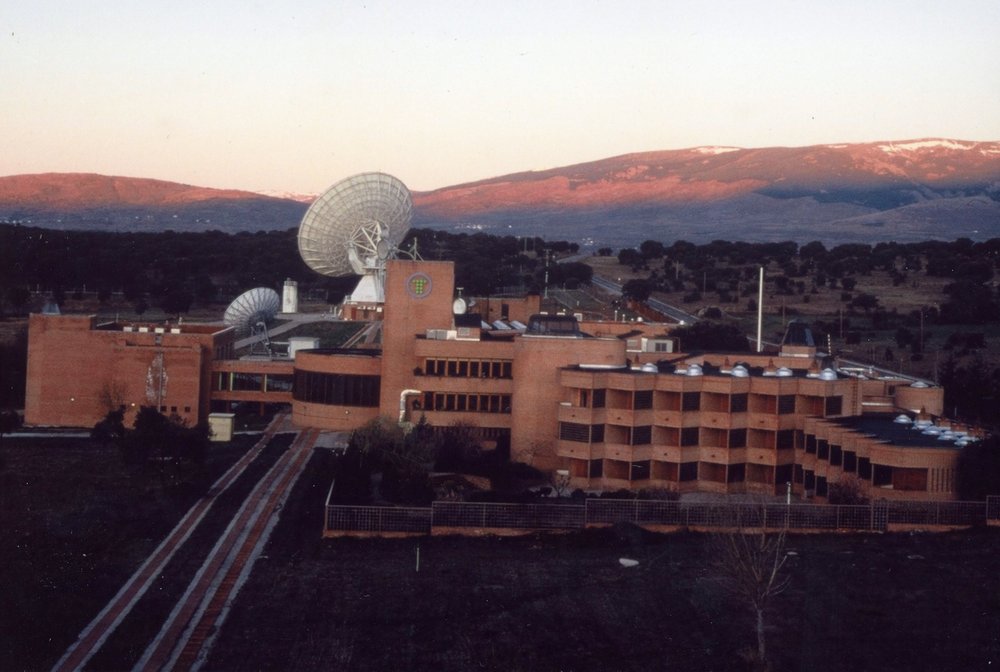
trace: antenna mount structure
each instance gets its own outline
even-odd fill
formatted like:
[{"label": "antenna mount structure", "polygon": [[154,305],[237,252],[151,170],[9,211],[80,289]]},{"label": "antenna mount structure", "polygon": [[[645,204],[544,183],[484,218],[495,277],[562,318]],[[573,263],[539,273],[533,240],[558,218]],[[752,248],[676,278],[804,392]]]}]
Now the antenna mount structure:
[{"label": "antenna mount structure", "polygon": [[355,175],[336,183],[317,198],[304,215],[298,231],[298,247],[303,260],[316,272],[333,277],[356,274],[362,277],[349,300],[356,303],[384,303],[385,262],[397,254],[412,219],[412,198],[406,186],[394,176],[375,172]]}]

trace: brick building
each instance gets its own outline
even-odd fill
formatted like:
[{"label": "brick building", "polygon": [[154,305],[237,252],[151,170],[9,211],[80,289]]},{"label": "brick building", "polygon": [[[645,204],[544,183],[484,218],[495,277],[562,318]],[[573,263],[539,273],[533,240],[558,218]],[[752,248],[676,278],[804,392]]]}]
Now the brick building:
[{"label": "brick building", "polygon": [[[453,263],[392,259],[387,268],[380,341],[364,348],[299,350],[293,358],[232,358],[232,331],[220,327],[99,325],[93,318],[31,316],[27,423],[90,426],[106,412],[106,390],[122,388],[126,404],[154,405],[193,421],[236,402],[289,403],[295,425],[347,431],[381,415],[412,422],[423,416],[436,428],[461,422],[474,427],[485,445],[510,451],[511,458],[547,470],[568,470],[571,487],[604,489],[656,487],[684,491],[784,493],[788,482],[798,494],[823,497],[843,475],[853,475],[875,496],[938,499],[954,498],[954,462],[967,432],[942,420],[943,390],[890,372],[850,367],[819,355],[809,341],[794,333],[777,352],[762,354],[678,354],[666,324],[582,321],[572,316],[542,314],[539,297],[480,300],[467,312],[455,302]],[[938,419],[929,434],[927,417]]]}]

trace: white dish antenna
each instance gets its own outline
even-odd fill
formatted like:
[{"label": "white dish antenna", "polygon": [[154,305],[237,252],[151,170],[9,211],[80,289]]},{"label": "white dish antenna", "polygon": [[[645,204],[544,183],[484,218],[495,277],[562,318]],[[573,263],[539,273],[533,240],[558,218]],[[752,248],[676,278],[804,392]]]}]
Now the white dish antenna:
[{"label": "white dish antenna", "polygon": [[374,172],[356,175],[338,182],[317,198],[304,215],[298,233],[298,245],[301,257],[309,267],[321,274],[334,277],[355,274],[363,276],[351,299],[355,301],[384,302],[384,278],[386,261],[395,254],[409,227],[412,216],[412,200],[409,190],[400,180],[387,174]]},{"label": "white dish antenna", "polygon": [[248,334],[257,333],[260,329],[259,325],[264,325],[278,313],[281,307],[281,299],[275,290],[263,287],[259,287],[247,291],[237,297],[226,309],[223,320],[226,325],[234,327],[239,334]]}]

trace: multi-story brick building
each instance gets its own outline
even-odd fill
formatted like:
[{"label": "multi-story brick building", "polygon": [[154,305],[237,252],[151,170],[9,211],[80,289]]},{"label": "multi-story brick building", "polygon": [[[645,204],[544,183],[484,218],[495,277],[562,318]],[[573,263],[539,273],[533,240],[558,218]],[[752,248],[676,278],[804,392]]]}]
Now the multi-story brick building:
[{"label": "multi-story brick building", "polygon": [[[151,404],[194,420],[237,401],[290,403],[293,421],[301,426],[347,431],[381,415],[411,422],[422,416],[438,428],[461,422],[474,427],[485,444],[510,451],[511,458],[547,470],[567,470],[572,488],[603,489],[657,487],[683,491],[784,493],[789,482],[797,493],[823,496],[843,475],[852,475],[881,497],[944,499],[954,497],[956,441],[965,440],[961,428],[948,426],[950,441],[941,440],[943,392],[939,387],[889,372],[852,368],[821,355],[799,331],[775,353],[705,354],[677,353],[667,325],[634,322],[585,322],[572,316],[542,314],[539,297],[481,300],[466,313],[455,303],[454,268],[450,262],[395,260],[388,263],[380,342],[363,348],[297,351],[294,358],[232,358],[229,330],[188,326],[128,331],[121,325],[97,325],[91,318],[33,316],[29,338],[28,423],[90,425],[103,414],[102,391],[117,382],[130,392],[128,403]],[[928,416],[938,418],[937,434],[923,434]],[[920,421],[920,431],[904,429],[900,416]],[[167,381],[160,397],[156,381]]]}]

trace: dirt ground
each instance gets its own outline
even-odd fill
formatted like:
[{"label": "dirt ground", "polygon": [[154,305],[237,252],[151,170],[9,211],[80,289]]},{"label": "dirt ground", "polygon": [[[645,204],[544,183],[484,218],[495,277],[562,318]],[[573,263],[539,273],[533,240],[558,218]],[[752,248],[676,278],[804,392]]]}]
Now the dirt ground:
[{"label": "dirt ground", "polygon": [[[216,670],[336,669],[341,670],[721,670],[746,669],[745,654],[755,643],[749,610],[722,588],[706,535],[691,533],[658,535],[627,527],[558,534],[497,538],[319,539],[321,505],[329,482],[325,457],[318,452],[286,506],[282,520],[222,630],[205,669]],[[788,538],[790,586],[770,608],[768,636],[774,670],[980,670],[1000,664],[1000,577],[995,570],[1000,544],[1000,529],[955,532],[872,535],[805,535]],[[638,559],[638,568],[622,568],[620,557]]]}]

